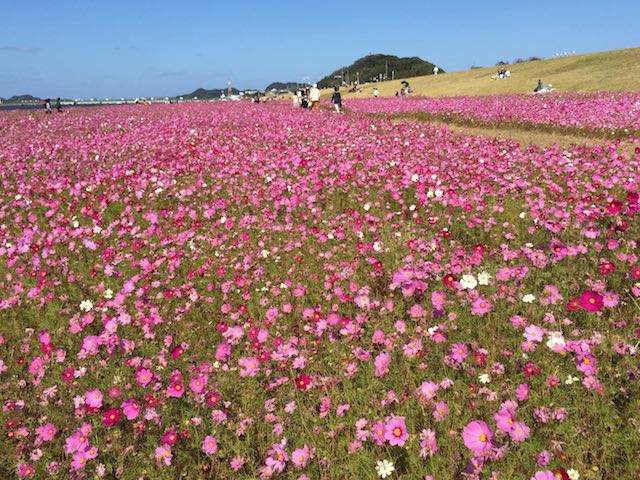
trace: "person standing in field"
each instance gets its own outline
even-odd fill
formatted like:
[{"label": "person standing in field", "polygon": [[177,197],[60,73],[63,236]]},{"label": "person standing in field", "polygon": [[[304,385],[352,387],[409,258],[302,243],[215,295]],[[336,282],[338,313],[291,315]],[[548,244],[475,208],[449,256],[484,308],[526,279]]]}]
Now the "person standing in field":
[{"label": "person standing in field", "polygon": [[373,92],[373,96],[376,98],[378,98],[379,95],[379,91],[377,87],[374,87]]},{"label": "person standing in field", "polygon": [[52,112],[51,107],[51,100],[48,98],[44,100],[45,113],[49,114]]},{"label": "person standing in field", "polygon": [[439,67],[438,66],[434,66],[433,70],[433,74],[437,76],[439,71]]},{"label": "person standing in field", "polygon": [[316,108],[319,104],[320,100],[320,91],[317,86],[317,84],[313,84],[312,87],[309,92],[310,108],[312,110]]},{"label": "person standing in field", "polygon": [[56,110],[60,113],[62,113],[61,100],[61,99],[59,96],[56,101]]},{"label": "person standing in field", "polygon": [[331,100],[337,113],[341,113],[342,105],[342,101],[341,94],[339,91],[339,87],[335,85]]}]

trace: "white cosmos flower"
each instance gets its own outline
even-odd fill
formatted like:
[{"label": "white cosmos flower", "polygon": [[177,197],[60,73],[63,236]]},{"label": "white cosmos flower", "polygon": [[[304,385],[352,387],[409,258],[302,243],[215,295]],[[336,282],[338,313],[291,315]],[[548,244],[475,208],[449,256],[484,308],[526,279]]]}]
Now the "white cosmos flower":
[{"label": "white cosmos flower", "polygon": [[579,378],[571,375],[568,375],[567,378],[564,383],[567,385],[571,385],[572,384],[579,381]]},{"label": "white cosmos flower", "polygon": [[419,175],[415,173],[411,176],[411,181],[415,183],[416,182],[419,180]]},{"label": "white cosmos flower", "polygon": [[489,282],[491,278],[491,276],[488,272],[484,271],[478,274],[478,284],[484,286],[489,285]]},{"label": "white cosmos flower", "polygon": [[379,476],[383,479],[388,477],[392,475],[395,470],[395,468],[392,462],[388,460],[384,460],[376,462],[376,470]]},{"label": "white cosmos flower", "polygon": [[574,469],[568,469],[567,472],[567,474],[571,480],[578,480],[580,479],[580,475],[578,471]]},{"label": "white cosmos flower", "polygon": [[88,312],[93,308],[93,303],[89,300],[84,300],[80,303],[79,307],[81,311]]},{"label": "white cosmos flower", "polygon": [[269,254],[269,251],[265,249],[264,248],[261,252],[261,254],[263,258],[267,258]]},{"label": "white cosmos flower", "polygon": [[519,214],[519,218],[521,219],[524,219],[526,216],[526,212],[522,212]]},{"label": "white cosmos flower", "polygon": [[473,290],[477,285],[478,283],[474,276],[470,274],[466,274],[464,275],[463,275],[460,281],[460,285],[461,285],[463,289]]},{"label": "white cosmos flower", "polygon": [[548,348],[556,352],[561,352],[564,347],[566,342],[561,332],[549,332],[548,334],[549,338],[546,344]]},{"label": "white cosmos flower", "polygon": [[382,243],[379,241],[377,241],[373,243],[373,247],[374,251],[379,252],[382,250]]},{"label": "white cosmos flower", "polygon": [[481,374],[480,374],[478,378],[481,384],[486,384],[490,383],[491,379],[489,375],[485,373]]},{"label": "white cosmos flower", "polygon": [[363,207],[365,211],[369,211],[371,207],[370,203],[365,203]]},{"label": "white cosmos flower", "polygon": [[441,197],[443,195],[443,191],[440,189],[436,189],[434,193],[437,198]]},{"label": "white cosmos flower", "polygon": [[527,294],[522,297],[522,301],[525,303],[532,303],[535,301],[536,297],[532,294]]},{"label": "white cosmos flower", "polygon": [[113,298],[113,291],[110,289],[106,289],[104,293],[104,297],[107,299],[109,299]]}]

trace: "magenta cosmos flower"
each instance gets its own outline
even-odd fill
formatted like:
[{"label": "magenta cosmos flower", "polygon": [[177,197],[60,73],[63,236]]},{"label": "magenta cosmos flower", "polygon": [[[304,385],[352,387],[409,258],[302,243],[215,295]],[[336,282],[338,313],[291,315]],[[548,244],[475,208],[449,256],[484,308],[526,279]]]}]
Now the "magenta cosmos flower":
[{"label": "magenta cosmos flower", "polygon": [[594,291],[589,290],[582,293],[578,299],[578,305],[585,310],[589,312],[597,312],[601,311],[604,305],[603,298],[601,295]]},{"label": "magenta cosmos flower", "polygon": [[480,455],[489,451],[492,447],[493,432],[485,422],[476,420],[467,424],[463,430],[462,435],[465,446],[469,449],[476,455]]},{"label": "magenta cosmos flower", "polygon": [[385,438],[389,443],[390,445],[402,447],[406,442],[409,436],[405,422],[405,418],[400,416],[392,416],[386,424],[385,429]]}]

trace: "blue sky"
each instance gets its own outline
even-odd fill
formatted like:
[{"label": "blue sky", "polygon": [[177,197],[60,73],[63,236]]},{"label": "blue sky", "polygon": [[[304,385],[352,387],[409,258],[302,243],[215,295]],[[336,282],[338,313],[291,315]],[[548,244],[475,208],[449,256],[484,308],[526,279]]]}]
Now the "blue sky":
[{"label": "blue sky", "polygon": [[121,0],[99,1],[0,0],[0,97],[29,93],[39,96],[88,97],[157,96],[187,93],[198,87],[212,88],[225,86],[228,81],[241,88],[263,88],[272,81],[301,81],[306,77],[316,79],[368,53],[388,53],[403,56],[419,56],[450,70],[463,70],[472,65],[492,65],[499,60],[531,56],[550,56],[559,51],[588,52],[640,46],[640,1],[625,0],[615,1],[470,1],[444,2],[412,1],[259,1],[207,1]]}]

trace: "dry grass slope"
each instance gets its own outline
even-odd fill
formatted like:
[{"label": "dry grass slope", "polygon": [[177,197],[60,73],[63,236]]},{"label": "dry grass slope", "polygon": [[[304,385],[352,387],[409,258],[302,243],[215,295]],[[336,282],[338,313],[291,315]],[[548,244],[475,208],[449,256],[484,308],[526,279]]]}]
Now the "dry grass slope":
[{"label": "dry grass slope", "polygon": [[[481,95],[515,93],[526,93],[532,91],[539,79],[552,84],[559,91],[583,92],[598,91],[631,91],[640,90],[640,48],[628,49],[604,52],[523,63],[509,66],[513,78],[502,80],[494,80],[490,78],[498,68],[492,67],[432,76],[415,77],[409,80],[416,95],[440,96]],[[381,96],[393,96],[400,88],[400,80],[377,83]],[[346,98],[371,97],[374,84],[364,86],[363,92],[356,94],[345,94]]]}]

